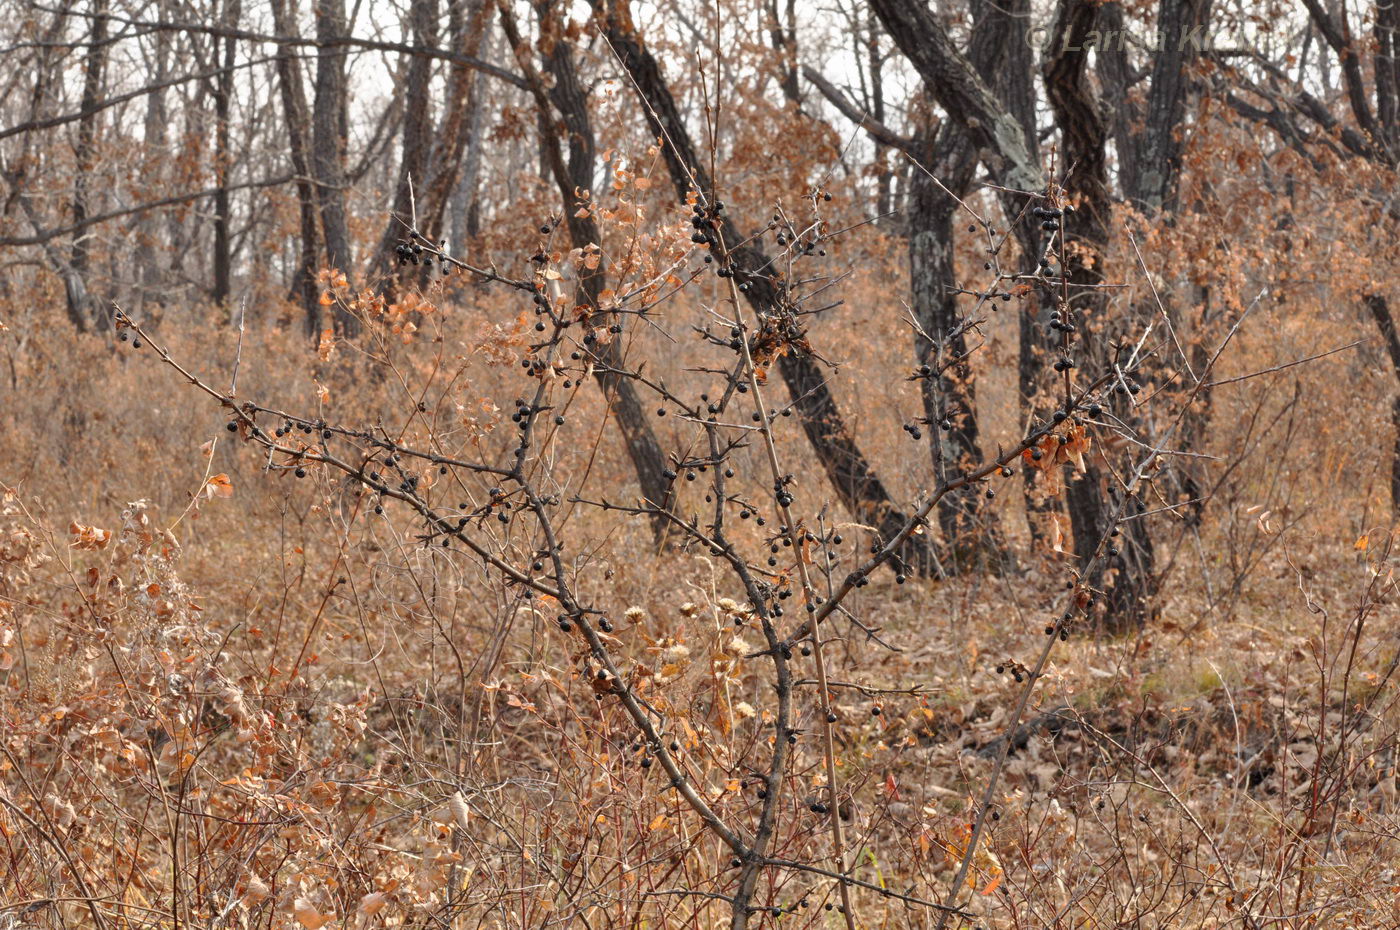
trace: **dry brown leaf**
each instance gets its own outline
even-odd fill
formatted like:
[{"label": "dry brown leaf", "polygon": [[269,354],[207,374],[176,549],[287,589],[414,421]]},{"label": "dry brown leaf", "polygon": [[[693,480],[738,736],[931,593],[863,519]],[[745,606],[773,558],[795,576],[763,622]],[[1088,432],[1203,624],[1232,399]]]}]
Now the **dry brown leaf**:
[{"label": "dry brown leaf", "polygon": [[467,832],[469,827],[469,809],[465,798],[460,791],[451,796],[448,803],[454,822],[463,832]]},{"label": "dry brown leaf", "polygon": [[304,898],[297,898],[293,905],[293,917],[307,930],[316,930],[331,920],[333,915],[321,914],[316,907]]},{"label": "dry brown leaf", "polygon": [[110,541],[112,535],[111,531],[91,526],[71,522],[69,530],[74,539],[70,546],[75,549],[86,550],[93,550],[105,548]]},{"label": "dry brown leaf", "polygon": [[211,477],[206,481],[203,491],[205,497],[210,498],[216,497],[227,498],[233,495],[233,486],[227,474],[221,473]]}]

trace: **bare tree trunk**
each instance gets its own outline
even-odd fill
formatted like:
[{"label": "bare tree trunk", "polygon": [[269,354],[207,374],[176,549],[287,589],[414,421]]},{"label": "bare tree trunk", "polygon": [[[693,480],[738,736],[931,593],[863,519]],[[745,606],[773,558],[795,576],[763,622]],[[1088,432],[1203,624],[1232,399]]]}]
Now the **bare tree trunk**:
[{"label": "bare tree trunk", "polygon": [[1400,158],[1400,64],[1400,4],[1393,0],[1382,0],[1375,5],[1374,35],[1376,48],[1373,58],[1373,69],[1378,122],[1383,144],[1392,162]]},{"label": "bare tree trunk", "polygon": [[[156,188],[164,175],[162,164],[163,149],[168,138],[166,96],[165,88],[159,87],[148,94],[143,133],[146,153],[142,173],[142,183],[149,190]],[[135,225],[137,244],[135,259],[139,299],[143,307],[153,296],[157,303],[163,302],[159,280],[160,271],[155,243],[159,236],[158,213],[147,212],[140,215]],[[169,76],[169,56],[172,33],[168,30],[159,30],[156,34],[154,78],[158,84]]]},{"label": "bare tree trunk", "polygon": [[[954,260],[959,202],[970,191],[979,156],[964,128],[955,120],[945,122],[935,139],[927,139],[918,158],[941,183],[920,169],[911,178],[908,218],[912,306],[923,333],[916,334],[916,352],[920,366],[927,366],[934,375],[921,381],[925,412],[930,427],[934,467],[940,484],[982,458],[975,386],[956,292],[951,289],[957,278]],[[946,550],[942,567],[951,572],[1001,561],[1001,533],[980,489],[974,484],[940,500],[938,515]],[[987,0],[974,0],[969,63],[990,87],[1018,86],[1011,76],[1018,62],[1009,53],[1025,45],[1006,42],[1019,26],[1013,15],[1028,10],[1028,0],[1015,0],[997,7]]]},{"label": "bare tree trunk", "polygon": [[[970,58],[980,77],[987,82],[1020,128],[1028,156],[1034,164],[1039,165],[1034,50],[1023,38],[1031,20],[1030,0],[974,0],[974,30]],[[1052,334],[1048,327],[1050,302],[1047,295],[1035,289],[1023,297],[1018,312],[1017,392],[1022,423],[1042,421],[1048,414],[1039,400],[1046,385],[1046,360],[1052,350]],[[1001,198],[1003,212],[1012,227],[1020,253],[1020,268],[1030,270],[1041,255],[1042,240],[1037,223],[1019,218],[1027,204],[1012,197]],[[1059,499],[1044,497],[1035,486],[1033,470],[1022,471],[1022,495],[1028,529],[1034,542],[1044,542],[1049,520],[1062,509]]]},{"label": "bare tree trunk", "polygon": [[[403,93],[411,103],[403,109],[401,132],[401,154],[399,171],[389,219],[376,254],[366,264],[386,277],[384,289],[386,300],[392,302],[398,286],[395,277],[394,243],[406,239],[406,223],[418,223],[415,215],[417,198],[426,192],[432,144],[432,112],[429,86],[432,76],[433,59],[423,55],[410,57]],[[435,46],[437,41],[438,0],[412,0],[408,13],[412,45]]]},{"label": "bare tree trunk", "polygon": [[[1302,0],[1319,32],[1337,55],[1341,65],[1344,88],[1355,120],[1366,140],[1366,152],[1394,161],[1394,155],[1387,152],[1383,141],[1385,136],[1371,111],[1360,55],[1361,43],[1354,40],[1345,4],[1334,15],[1323,8],[1319,0]],[[1390,74],[1396,74],[1392,60]],[[1394,25],[1393,14],[1388,21]],[[1389,109],[1394,112],[1393,104]]]},{"label": "bare tree trunk", "polygon": [[[216,304],[223,305],[229,299],[231,288],[230,199],[228,181],[231,156],[229,142],[233,71],[236,55],[236,41],[231,35],[223,38],[222,70],[215,85],[215,112],[216,124],[215,169],[217,188],[214,199],[214,255],[213,260],[214,280],[212,297]],[[236,28],[240,10],[239,0],[224,0],[224,26],[229,29]]]},{"label": "bare tree trunk", "polygon": [[[1128,45],[1124,41],[1104,42],[1097,52],[1097,73],[1101,82],[1103,104],[1109,120],[1114,143],[1119,157],[1116,161],[1119,188],[1125,192],[1141,190],[1142,184],[1139,178],[1139,165],[1133,156],[1137,143],[1137,134],[1142,128],[1142,108],[1131,94],[1135,76],[1128,57]],[[1119,36],[1127,35],[1128,22],[1122,0],[1111,0],[1103,4],[1098,17],[1099,28]]]},{"label": "bare tree trunk", "polygon": [[[596,145],[584,90],[580,82],[568,43],[562,40],[560,19],[549,0],[535,2],[543,34],[541,44],[547,49],[546,66],[554,85],[547,91],[534,80],[531,87],[546,128],[541,140],[549,167],[561,194],[564,217],[575,248],[601,244],[601,232],[590,210],[584,210],[575,192],[591,190],[596,166]],[[655,508],[669,507],[671,492],[665,458],[632,382],[627,378],[620,331],[613,331],[605,343],[593,348],[602,364],[593,370],[625,441],[643,497]],[[601,329],[610,330],[618,323],[616,314],[602,313],[598,297],[607,286],[605,266],[600,262],[596,270],[580,272],[576,303],[594,308]],[[512,15],[506,14],[501,18],[508,38],[530,77],[537,77]],[[550,106],[559,112],[568,146],[567,164],[562,156]],[[652,518],[653,533],[659,541],[664,535],[669,521],[659,513]]]},{"label": "bare tree trunk", "polygon": [[[319,239],[316,210],[316,194],[311,182],[312,170],[309,154],[311,145],[307,135],[310,124],[310,114],[306,99],[301,65],[290,46],[279,45],[277,55],[279,89],[288,130],[290,157],[297,176],[295,183],[298,198],[300,229],[300,253],[290,292],[302,304],[307,334],[314,338],[321,332],[321,308],[316,280],[319,258]],[[297,25],[288,12],[287,0],[273,0],[271,5],[275,30],[279,36],[293,37],[297,36]]]},{"label": "bare tree trunk", "polygon": [[[942,184],[920,169],[912,177],[907,221],[911,295],[911,308],[919,326],[914,338],[917,363],[930,374],[919,381],[936,479],[940,485],[981,457],[974,385],[955,291],[955,218],[959,208],[957,198],[970,186],[978,156],[961,131],[947,122],[934,137],[924,130],[923,148],[915,155]],[[941,499],[937,511],[944,547],[940,554],[943,570],[958,573],[984,557],[999,535],[987,523],[981,488],[975,484]]]},{"label": "bare tree trunk", "polygon": [[777,0],[768,0],[766,11],[769,19],[768,27],[771,45],[780,58],[780,84],[785,98],[800,109],[802,103],[797,62],[797,50],[795,24],[795,0],[787,0],[785,7],[787,27],[784,27]]},{"label": "bare tree trunk", "polygon": [[459,176],[452,196],[451,241],[456,243],[458,248],[466,248],[468,243],[480,234],[480,200],[477,188],[482,159],[483,137],[485,126],[485,107],[477,106],[472,112],[466,132],[466,144]]},{"label": "bare tree trunk", "polygon": [[[432,159],[432,177],[420,206],[420,223],[428,238],[441,238],[447,204],[456,200],[464,161],[469,152],[479,156],[483,109],[481,86],[475,69],[461,63],[454,63],[449,72],[447,97],[441,122],[436,132]],[[473,57],[478,55],[495,6],[482,0],[449,0],[449,30],[454,52]],[[452,245],[461,247],[461,230],[466,224],[453,222]]]},{"label": "bare tree trunk", "polygon": [[[909,519],[896,505],[844,422],[825,375],[811,356],[795,348],[779,357],[778,366],[809,441],[839,499],[859,521],[877,527],[882,539],[893,536]],[[662,150],[677,194],[683,200],[694,185],[711,197],[715,187],[694,148],[675,101],[654,57],[641,43],[625,0],[591,0],[608,40],[630,76],[644,104],[645,115],[653,133],[667,140]],[[737,272],[748,286],[743,295],[759,319],[780,320],[786,314],[779,291],[763,269],[770,267],[770,259],[741,228],[730,210],[728,220],[718,231]],[[924,574],[935,572],[938,565],[926,537],[912,534],[899,556],[911,570]]]},{"label": "bare tree trunk", "polygon": [[[874,120],[883,125],[886,121],[886,111],[883,74],[883,58],[879,46],[880,32],[872,12],[864,24],[866,37],[865,45],[866,63],[870,81],[870,110]],[[878,167],[876,205],[876,211],[882,225],[890,225],[893,219],[892,212],[893,198],[892,194],[893,174],[887,163],[888,148],[877,141],[875,145],[874,160]]]},{"label": "bare tree trunk", "polygon": [[1181,170],[1182,139],[1179,131],[1191,85],[1190,69],[1200,56],[1202,36],[1210,14],[1211,0],[1161,0],[1158,10],[1158,46],[1151,69],[1152,77],[1140,134],[1135,136],[1130,157],[1135,166],[1134,185],[1124,191],[1134,204],[1151,212],[1169,212],[1174,209],[1177,183]]},{"label": "bare tree trunk", "polygon": [[[96,111],[102,92],[107,52],[106,42],[108,25],[106,0],[94,0],[89,49],[85,62],[81,109],[84,115],[79,122],[75,158],[72,210],[74,224],[82,224],[90,214],[90,187],[96,159],[96,141],[100,116]],[[64,275],[67,310],[70,319],[80,331],[87,330],[89,317],[93,318],[100,328],[106,328],[88,291],[86,279],[90,264],[90,254],[87,231],[79,231],[74,239],[69,260],[69,273]]]},{"label": "bare tree trunk", "polygon": [[[318,45],[312,136],[311,159],[329,266],[349,276],[354,272],[345,206],[345,172],[346,80],[344,48],[328,44],[344,35],[346,30],[343,0],[315,0]],[[359,331],[359,321],[339,308],[333,311],[333,326],[340,335],[353,335]]]},{"label": "bare tree trunk", "polygon": [[[870,4],[880,18],[889,34],[923,79],[930,92],[945,110],[962,124],[982,153],[981,158],[1004,186],[1026,191],[1040,191],[1044,186],[1043,171],[1032,156],[1025,132],[1016,115],[1006,108],[979,75],[971,62],[956,49],[946,31],[923,0],[870,0]],[[994,41],[1007,41],[1005,36],[995,36]]]},{"label": "bare tree trunk", "polygon": [[[1387,299],[1380,295],[1367,295],[1365,302],[1378,328],[1389,354],[1396,379],[1400,383],[1400,338]],[[1392,520],[1400,520],[1400,391],[1392,401],[1392,422],[1396,431],[1393,448],[1391,466]]]},{"label": "bare tree trunk", "polygon": [[[1028,267],[1039,258],[1039,236],[1034,224],[1019,220],[1028,204],[1015,190],[1037,192],[1043,189],[1045,181],[1036,152],[1035,97],[1029,47],[1021,38],[1029,17],[1029,0],[1016,0],[994,5],[983,0],[973,9],[976,17],[999,23],[999,28],[974,30],[970,59],[957,51],[942,24],[922,0],[870,0],[870,4],[897,46],[919,73],[927,90],[967,134],[994,177],[1011,191],[1001,193],[1001,204],[1022,253],[1022,260]],[[1033,401],[1039,393],[1046,342],[1045,331],[1033,306],[1021,312],[1018,325],[1019,348],[1018,385],[1023,416],[1029,420],[1039,413]],[[1043,537],[1040,515],[1050,508],[1034,494],[1028,479],[1025,489],[1026,513],[1033,538]],[[1006,57],[996,66],[995,46],[1002,46]]]},{"label": "bare tree trunk", "polygon": [[[1065,185],[1081,196],[1079,208],[1064,218],[1066,237],[1072,221],[1074,237],[1087,247],[1088,261],[1084,250],[1070,251],[1062,260],[1070,287],[1058,305],[1061,314],[1072,312],[1079,329],[1082,366],[1096,372],[1112,365],[1111,348],[1115,336],[1106,317],[1107,291],[1095,286],[1104,282],[1104,254],[1112,208],[1107,179],[1108,124],[1086,81],[1087,55],[1083,41],[1060,41],[1064,35],[1076,40],[1096,27],[1099,4],[1093,0],[1060,0],[1051,34],[1057,52],[1044,65],[1045,86],[1060,129],[1065,163],[1073,166]],[[1096,575],[1084,579],[1091,588],[1105,592],[1102,606],[1104,627],[1111,632],[1127,631],[1156,618],[1155,553],[1146,520],[1132,519],[1143,511],[1140,501],[1131,501],[1126,509],[1127,520],[1117,527],[1111,523],[1115,509],[1107,489],[1107,476],[1096,455],[1088,460],[1083,474],[1067,483],[1067,499],[1075,553],[1081,565],[1099,565]],[[1114,414],[1131,428],[1137,424],[1130,400],[1114,393]],[[1093,559],[1102,542],[1113,533],[1121,534],[1103,561]]]}]

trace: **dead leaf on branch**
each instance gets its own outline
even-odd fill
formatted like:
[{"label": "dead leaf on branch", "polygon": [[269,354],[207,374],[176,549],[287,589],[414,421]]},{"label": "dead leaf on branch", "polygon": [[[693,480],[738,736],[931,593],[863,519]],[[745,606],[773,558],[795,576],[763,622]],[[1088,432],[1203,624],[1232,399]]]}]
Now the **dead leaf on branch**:
[{"label": "dead leaf on branch", "polygon": [[71,522],[69,530],[74,539],[70,544],[71,548],[82,550],[95,550],[105,548],[112,538],[112,531]]},{"label": "dead leaf on branch", "polygon": [[1050,433],[1040,439],[1036,444],[1022,451],[1022,458],[1025,465],[1041,474],[1045,490],[1049,495],[1056,495],[1064,488],[1060,466],[1072,463],[1082,474],[1086,469],[1083,455],[1090,450],[1092,442],[1085,425],[1079,424],[1072,426],[1062,434]]},{"label": "dead leaf on branch", "polygon": [[221,473],[209,478],[204,485],[203,492],[204,496],[208,498],[218,497],[225,498],[231,497],[233,493],[233,486],[227,474]]}]

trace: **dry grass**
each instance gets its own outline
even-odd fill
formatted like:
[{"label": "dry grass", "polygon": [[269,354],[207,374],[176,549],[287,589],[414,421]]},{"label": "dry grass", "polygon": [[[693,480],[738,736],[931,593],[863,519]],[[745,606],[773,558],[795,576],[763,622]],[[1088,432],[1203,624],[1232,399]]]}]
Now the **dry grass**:
[{"label": "dry grass", "polygon": [[[708,927],[727,922],[728,853],[650,768],[624,716],[592,698],[586,656],[553,626],[545,606],[460,553],[423,547],[410,512],[374,514],[322,469],[299,482],[223,431],[224,417],[147,353],[36,331],[10,353],[14,390],[4,412],[6,491],[0,633],[4,638],[3,878],[5,926],[565,926]],[[1372,498],[1377,455],[1335,443],[1324,383],[1356,360],[1335,357],[1294,375],[1219,398],[1212,447],[1262,442],[1193,533],[1168,524],[1172,563],[1161,626],[1121,640],[1074,636],[1056,650],[1001,778],[991,829],[974,861],[967,926],[1219,927],[1247,914],[1260,925],[1388,927],[1396,924],[1395,608],[1383,528],[1356,549],[1358,501]],[[857,926],[928,927],[931,913],[879,890],[939,900],[951,879],[973,801],[987,781],[1017,693],[1012,674],[1044,641],[1041,616],[1063,596],[1063,565],[1051,554],[1026,554],[1019,573],[897,585],[883,575],[849,602],[889,647],[838,621],[827,651],[830,677],[874,690],[839,689],[838,752]],[[757,802],[746,770],[770,738],[771,686],[745,658],[759,638],[733,621],[741,594],[710,556],[658,550],[636,521],[582,507],[567,509],[579,587],[619,619],[612,643],[648,702],[665,715],[687,769],[721,816],[741,821]],[[327,364],[277,329],[251,329],[243,339],[238,393],[268,406],[314,411],[324,384],[328,420],[399,425],[414,388],[465,358],[462,374],[429,404],[436,433],[504,452],[486,397],[508,404],[514,373],[489,361],[501,311],[478,304],[441,317],[440,338],[392,348],[391,369],[345,353]],[[827,866],[827,821],[806,809],[824,783],[813,702],[803,701],[773,857]],[[577,432],[550,449],[556,484],[624,495],[626,470],[590,383],[568,401]],[[766,869],[754,903],[787,909],[760,925],[839,926],[834,882],[810,871]],[[239,350],[237,332],[166,321],[159,336],[198,376],[221,383]],[[878,443],[874,414],[915,397],[842,391],[872,406],[860,427],[892,474],[909,476],[921,452]],[[1307,353],[1262,325],[1246,335],[1227,375]],[[85,550],[70,521],[113,532],[106,546]],[[213,473],[229,475],[232,497],[195,496]],[[897,322],[870,319],[862,338],[896,338]],[[878,367],[853,351],[847,386]],[[1019,537],[1013,503],[1002,516]]]}]

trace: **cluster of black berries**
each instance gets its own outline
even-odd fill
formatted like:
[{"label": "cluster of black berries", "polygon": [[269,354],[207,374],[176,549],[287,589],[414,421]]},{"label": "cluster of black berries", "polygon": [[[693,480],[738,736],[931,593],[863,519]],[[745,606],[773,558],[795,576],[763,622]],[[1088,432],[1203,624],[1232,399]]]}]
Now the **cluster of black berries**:
[{"label": "cluster of black berries", "polygon": [[[780,230],[776,236],[776,244],[781,247],[786,247],[791,243],[795,254],[799,255],[824,257],[826,253],[825,249],[820,247],[822,240],[820,234],[814,232],[810,237],[804,238],[790,231],[785,232]],[[775,214],[769,227],[777,227],[780,223],[782,218]]]},{"label": "cluster of black berries", "polygon": [[[415,265],[431,265],[435,258],[439,260],[442,274],[447,275],[450,270],[450,265],[445,252],[446,239],[439,241],[435,249],[430,245],[425,249],[423,245],[416,241],[408,242],[401,241],[395,247],[394,252],[400,266],[411,263]],[[414,240],[420,238],[417,233],[413,233]]]},{"label": "cluster of black berries", "polygon": [[[394,468],[401,480],[396,488],[401,492],[408,494],[416,494],[419,483],[419,476],[405,473],[400,465],[401,459],[392,452],[383,459],[383,467]],[[382,494],[388,490],[388,483],[379,471],[371,470],[366,475],[367,483],[372,490]],[[374,508],[374,514],[383,514],[382,499]],[[375,463],[372,459],[365,463],[365,467],[372,468]],[[443,466],[441,470],[445,473],[447,467]]]},{"label": "cluster of black berries", "polygon": [[[305,434],[309,435],[320,432],[322,439],[329,440],[333,435],[324,420],[318,420],[313,423],[305,421],[295,424],[290,419],[286,419],[274,432],[277,438],[282,438],[298,429]],[[237,421],[232,421],[228,424],[230,433],[237,429]]]},{"label": "cluster of black berries", "polygon": [[547,363],[544,360],[536,358],[526,357],[521,359],[521,368],[535,377],[539,377],[544,375],[548,367]]},{"label": "cluster of black berries", "polygon": [[[698,461],[679,462],[679,467],[685,468],[685,480],[691,482],[697,480],[697,472],[702,473],[706,471],[709,463]],[[675,481],[678,472],[670,468],[663,470],[663,476],[669,481]],[[725,473],[726,477],[733,477],[733,469],[726,469]]]},{"label": "cluster of black berries", "polygon": [[[487,515],[495,510],[497,521],[503,524],[509,522],[510,503],[503,489],[498,487],[491,487],[488,491],[489,499],[483,510]],[[469,506],[464,503],[461,509],[465,509]]]},{"label": "cluster of black berries", "polygon": [[1016,683],[1022,683],[1029,674],[1028,670],[1021,664],[1012,660],[1006,660],[996,666],[996,674],[1002,675],[1008,672],[1012,675]]},{"label": "cluster of black berries", "polygon": [[774,491],[775,499],[781,507],[790,507],[795,499],[793,494],[785,487],[794,480],[792,474],[788,474],[783,476],[780,482],[775,483]]},{"label": "cluster of black berries", "polygon": [[1032,215],[1041,220],[1040,228],[1048,233],[1060,229],[1060,219],[1064,212],[1058,208],[1048,208],[1038,206],[1032,209]]},{"label": "cluster of black berries", "polygon": [[1052,312],[1049,327],[1052,331],[1058,331],[1068,334],[1074,334],[1077,330],[1076,325],[1071,321],[1072,317],[1071,313],[1067,309],[1063,311],[1057,310]]},{"label": "cluster of black berries", "polygon": [[[698,202],[692,206],[691,224],[695,230],[690,240],[698,245],[712,247],[721,243],[718,225],[725,205],[720,201],[716,201],[708,207]],[[703,258],[706,264],[713,263],[713,256],[708,254]],[[720,276],[726,276],[723,268]]]},{"label": "cluster of black berries", "polygon": [[[517,397],[515,401],[516,410],[512,413],[511,420],[522,430],[527,428],[533,415],[553,408],[546,406],[532,405]],[[556,422],[562,424],[563,418],[557,417]]]},{"label": "cluster of black berries", "polygon": [[[696,333],[700,339],[721,347],[726,347],[736,352],[740,350],[742,333],[738,327],[731,327],[727,338],[723,336],[718,336],[711,332],[708,323]],[[711,413],[719,412],[718,406],[710,403]],[[741,389],[746,390],[746,383],[741,380],[736,383],[745,386]],[[702,396],[702,400],[708,402],[708,397]]]},{"label": "cluster of black berries", "polygon": [[1059,640],[1063,642],[1068,640],[1068,627],[1074,619],[1074,611],[1072,605],[1060,615],[1058,623],[1050,623],[1045,626],[1044,631],[1047,636],[1058,636]]}]

